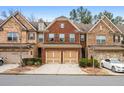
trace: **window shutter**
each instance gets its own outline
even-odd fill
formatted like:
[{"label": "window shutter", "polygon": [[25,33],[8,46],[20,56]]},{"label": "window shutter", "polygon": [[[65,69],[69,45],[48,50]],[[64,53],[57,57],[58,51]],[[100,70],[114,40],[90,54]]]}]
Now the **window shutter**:
[{"label": "window shutter", "polygon": [[115,35],[113,35],[113,42],[115,42]]},{"label": "window shutter", "polygon": [[120,42],[120,36],[118,36],[118,42]]}]

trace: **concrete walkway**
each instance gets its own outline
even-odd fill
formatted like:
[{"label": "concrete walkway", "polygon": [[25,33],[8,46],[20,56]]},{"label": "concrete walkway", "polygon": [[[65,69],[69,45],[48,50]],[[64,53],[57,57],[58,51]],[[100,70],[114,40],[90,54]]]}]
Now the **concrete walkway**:
[{"label": "concrete walkway", "polygon": [[85,72],[81,71],[81,70],[78,65],[79,64],[47,64],[43,65],[37,69],[36,69],[32,71],[24,72],[27,74],[78,74],[76,75],[81,74],[88,74]]},{"label": "concrete walkway", "polygon": [[1,66],[0,67],[0,73],[2,73],[6,71],[7,70],[15,68],[19,66],[19,64],[5,64]]}]

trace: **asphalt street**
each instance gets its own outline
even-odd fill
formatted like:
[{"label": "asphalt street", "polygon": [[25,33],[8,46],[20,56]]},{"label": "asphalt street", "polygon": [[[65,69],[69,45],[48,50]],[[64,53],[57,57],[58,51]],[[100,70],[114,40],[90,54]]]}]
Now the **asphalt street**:
[{"label": "asphalt street", "polygon": [[0,86],[97,86],[95,85],[100,86],[106,86],[104,85],[113,86],[123,86],[124,84],[124,76],[83,76],[79,75],[75,76],[71,75],[0,75]]}]

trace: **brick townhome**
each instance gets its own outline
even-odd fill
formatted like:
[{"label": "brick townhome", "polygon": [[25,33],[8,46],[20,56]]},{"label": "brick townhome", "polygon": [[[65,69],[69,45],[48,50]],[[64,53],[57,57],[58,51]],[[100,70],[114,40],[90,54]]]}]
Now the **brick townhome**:
[{"label": "brick townhome", "polygon": [[75,23],[71,21],[67,18],[63,16],[56,18],[53,22],[49,23],[50,22],[45,22],[41,19],[37,22],[30,22],[20,13],[18,12],[13,15],[12,15],[7,19],[2,22],[0,22],[0,56],[5,57],[7,58],[7,62],[10,63],[19,63],[20,59],[20,57],[25,58],[39,57],[42,58],[43,63],[78,63],[79,59],[83,57],[89,57],[93,56],[97,59],[99,60],[109,57],[107,58],[113,57],[121,59],[119,60],[124,60],[124,55],[123,38],[124,40],[123,34],[123,30],[124,26],[122,25],[114,25],[107,17],[103,17],[94,24],[89,24]]}]

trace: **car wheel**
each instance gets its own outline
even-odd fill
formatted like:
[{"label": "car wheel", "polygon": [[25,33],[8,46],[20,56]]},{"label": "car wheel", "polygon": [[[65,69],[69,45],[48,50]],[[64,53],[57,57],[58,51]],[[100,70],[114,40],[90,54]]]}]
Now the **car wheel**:
[{"label": "car wheel", "polygon": [[101,62],[101,67],[104,68],[103,62],[102,64]]},{"label": "car wheel", "polygon": [[112,66],[112,71],[115,72],[116,72],[116,70],[114,66]]},{"label": "car wheel", "polygon": [[0,62],[0,66],[3,65],[3,61],[1,59]]}]

